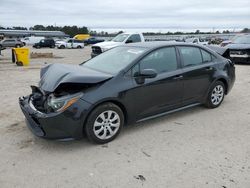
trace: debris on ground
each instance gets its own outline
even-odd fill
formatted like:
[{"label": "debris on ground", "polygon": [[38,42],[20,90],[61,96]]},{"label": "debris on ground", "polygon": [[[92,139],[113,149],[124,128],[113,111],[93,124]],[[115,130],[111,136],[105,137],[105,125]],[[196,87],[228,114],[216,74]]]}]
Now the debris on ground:
[{"label": "debris on ground", "polygon": [[134,178],[143,182],[147,180],[146,179],[143,175],[137,175],[139,176],[134,176]]},{"label": "debris on ground", "polygon": [[151,155],[142,150],[141,150],[144,155],[148,157],[151,157]]}]

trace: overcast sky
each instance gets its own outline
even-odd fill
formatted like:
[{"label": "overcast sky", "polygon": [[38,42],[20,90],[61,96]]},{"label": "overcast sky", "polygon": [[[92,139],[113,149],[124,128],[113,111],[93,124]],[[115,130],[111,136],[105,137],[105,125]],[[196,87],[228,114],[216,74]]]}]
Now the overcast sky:
[{"label": "overcast sky", "polygon": [[92,28],[126,28],[130,27],[171,28],[185,29],[213,28],[239,28],[250,27],[250,0],[163,0],[79,0],[0,0],[0,26],[32,26],[36,24],[51,25],[71,25],[86,26]]}]

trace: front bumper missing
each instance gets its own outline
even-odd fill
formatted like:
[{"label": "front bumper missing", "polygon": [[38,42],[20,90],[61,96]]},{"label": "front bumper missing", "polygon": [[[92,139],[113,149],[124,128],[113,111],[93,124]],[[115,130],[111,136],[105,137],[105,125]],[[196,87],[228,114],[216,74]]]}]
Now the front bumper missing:
[{"label": "front bumper missing", "polygon": [[51,139],[66,139],[71,138],[78,139],[82,138],[83,134],[83,128],[85,119],[89,108],[90,108],[91,104],[81,99],[80,99],[66,110],[64,112],[47,114],[37,111],[34,106],[30,105],[30,96],[20,97],[19,102],[20,107],[25,117],[27,125],[34,135],[41,137]]},{"label": "front bumper missing", "polygon": [[26,123],[28,127],[33,133],[34,134],[39,137],[44,137],[45,135],[45,133],[41,126],[39,124],[35,116],[37,116],[39,113],[35,111],[30,107],[28,102],[26,101],[29,101],[29,97],[20,97],[19,100],[19,104],[22,111],[26,119]]}]

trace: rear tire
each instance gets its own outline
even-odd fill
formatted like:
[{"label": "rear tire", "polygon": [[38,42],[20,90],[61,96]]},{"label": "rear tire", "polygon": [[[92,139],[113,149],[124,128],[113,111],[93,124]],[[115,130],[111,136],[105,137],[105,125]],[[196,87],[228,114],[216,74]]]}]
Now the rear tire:
[{"label": "rear tire", "polygon": [[79,49],[83,48],[81,46],[77,46],[78,50]]},{"label": "rear tire", "polygon": [[218,108],[216,107],[220,106],[224,99],[225,93],[225,87],[224,83],[220,81],[216,81],[212,86],[209,92],[206,103],[205,104],[206,107],[209,108]]},{"label": "rear tire", "polygon": [[62,45],[61,44],[60,49],[65,49],[65,47],[66,46]]},{"label": "rear tire", "polygon": [[85,132],[89,140],[93,142],[98,144],[102,144],[107,143],[115,139],[119,134],[124,124],[124,115],[121,109],[116,105],[112,103],[105,103],[97,107],[92,111],[87,120],[85,127]]}]

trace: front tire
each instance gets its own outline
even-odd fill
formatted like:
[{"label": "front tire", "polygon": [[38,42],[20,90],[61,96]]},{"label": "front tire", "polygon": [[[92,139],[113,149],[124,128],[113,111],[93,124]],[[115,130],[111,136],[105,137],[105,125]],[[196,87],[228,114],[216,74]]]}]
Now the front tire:
[{"label": "front tire", "polygon": [[92,111],[87,120],[85,127],[85,131],[87,136],[89,140],[98,144],[102,144],[107,143],[115,139],[119,134],[124,124],[124,115],[121,109],[116,105],[112,103],[105,103],[97,107]]},{"label": "front tire", "polygon": [[220,81],[216,81],[212,86],[209,92],[205,106],[209,108],[218,108],[216,107],[220,106],[224,99],[225,93],[225,87],[224,83]]}]

